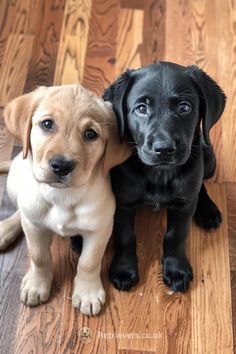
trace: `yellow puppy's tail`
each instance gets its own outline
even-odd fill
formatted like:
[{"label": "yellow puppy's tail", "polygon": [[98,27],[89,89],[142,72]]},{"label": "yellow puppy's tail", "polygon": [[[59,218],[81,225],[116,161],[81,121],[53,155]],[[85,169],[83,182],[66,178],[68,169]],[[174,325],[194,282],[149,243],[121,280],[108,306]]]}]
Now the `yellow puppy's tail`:
[{"label": "yellow puppy's tail", "polygon": [[0,162],[0,173],[8,173],[11,165],[11,161],[2,161],[4,162]]}]

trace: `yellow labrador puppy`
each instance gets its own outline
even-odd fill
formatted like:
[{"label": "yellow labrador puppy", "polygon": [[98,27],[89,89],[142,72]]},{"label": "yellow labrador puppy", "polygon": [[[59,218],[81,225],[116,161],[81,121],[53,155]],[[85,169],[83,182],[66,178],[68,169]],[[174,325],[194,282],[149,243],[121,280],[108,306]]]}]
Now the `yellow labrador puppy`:
[{"label": "yellow labrador puppy", "polygon": [[[22,227],[26,237],[30,259],[30,268],[23,279],[21,287],[21,299],[25,304],[33,306],[48,300],[53,277],[52,260],[50,249],[53,234],[57,233],[64,237],[80,234],[83,238],[83,249],[78,263],[72,298],[73,305],[86,315],[97,315],[105,301],[105,294],[100,276],[101,264],[105,249],[112,231],[115,202],[110,183],[108,172],[111,167],[124,161],[131,154],[128,145],[119,142],[115,116],[110,105],[79,85],[69,85],[58,87],[41,87],[31,93],[19,97],[8,104],[4,110],[5,123],[9,131],[19,140],[23,143],[23,152],[14,159],[11,165],[7,182],[7,188],[10,198],[18,206],[18,211],[10,218],[0,222],[0,250],[4,249],[15,240]],[[2,164],[2,170],[6,169],[6,165]]]}]

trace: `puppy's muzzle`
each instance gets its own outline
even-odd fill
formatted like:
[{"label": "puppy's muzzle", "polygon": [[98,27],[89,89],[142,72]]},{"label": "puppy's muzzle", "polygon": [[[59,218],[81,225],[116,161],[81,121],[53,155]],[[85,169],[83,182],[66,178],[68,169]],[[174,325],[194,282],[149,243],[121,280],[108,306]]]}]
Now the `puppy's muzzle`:
[{"label": "puppy's muzzle", "polygon": [[55,156],[49,160],[49,166],[53,173],[59,177],[61,177],[66,176],[72,172],[75,167],[75,162],[71,160],[66,160],[64,157],[60,156]]},{"label": "puppy's muzzle", "polygon": [[176,146],[174,142],[158,142],[154,144],[153,145],[153,150],[154,154],[158,156],[158,158],[163,159],[169,158],[169,157],[174,155],[176,151]]}]

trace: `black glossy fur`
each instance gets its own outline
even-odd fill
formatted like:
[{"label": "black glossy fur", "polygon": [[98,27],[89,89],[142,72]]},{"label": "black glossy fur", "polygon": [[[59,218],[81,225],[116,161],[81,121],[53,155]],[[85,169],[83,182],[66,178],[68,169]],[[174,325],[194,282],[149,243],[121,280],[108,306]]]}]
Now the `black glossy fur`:
[{"label": "black glossy fur", "polygon": [[110,271],[110,279],[116,288],[123,290],[128,290],[138,282],[138,262],[136,252],[136,241],[133,229],[135,212],[136,208],[142,205],[149,206],[154,209],[167,208],[167,229],[164,239],[163,262],[163,281],[175,291],[186,291],[193,276],[191,266],[185,254],[185,243],[193,215],[197,224],[204,228],[209,229],[218,227],[221,221],[221,215],[217,207],[208,195],[202,180],[213,175],[215,168],[215,156],[209,138],[209,132],[212,126],[218,121],[225,107],[225,95],[217,84],[206,74],[195,66],[185,67],[165,62],[159,62],[141,68],[137,70],[130,70],[121,75],[104,93],[104,99],[112,103],[118,118],[121,137],[127,136],[135,148],[134,154],[123,164],[114,168],[111,173],[113,189],[116,195],[117,205],[114,228],[115,246],[115,252]]}]

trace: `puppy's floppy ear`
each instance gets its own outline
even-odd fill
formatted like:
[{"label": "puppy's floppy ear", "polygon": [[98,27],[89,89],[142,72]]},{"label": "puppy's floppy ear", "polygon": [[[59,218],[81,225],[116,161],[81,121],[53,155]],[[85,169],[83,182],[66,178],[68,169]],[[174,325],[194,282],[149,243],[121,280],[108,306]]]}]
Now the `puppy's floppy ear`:
[{"label": "puppy's floppy ear", "polygon": [[103,95],[103,99],[112,103],[113,107],[118,119],[118,124],[120,136],[122,140],[125,134],[125,118],[126,110],[125,99],[128,88],[131,82],[131,73],[136,70],[129,70],[129,69],[125,72],[105,90]]},{"label": "puppy's floppy ear", "polygon": [[17,140],[23,144],[23,156],[24,160],[27,157],[30,146],[30,134],[32,126],[32,121],[31,119],[35,109],[44,96],[47,89],[47,87],[40,87],[32,92],[21,96],[14,99],[9,103],[6,106],[3,113],[6,126],[9,131]]},{"label": "puppy's floppy ear", "polygon": [[113,167],[122,163],[130,157],[133,151],[131,145],[124,139],[123,143],[120,140],[118,127],[117,123],[117,119],[112,109],[112,107],[107,101],[106,105],[109,105],[108,108],[110,111],[109,116],[110,114],[109,135],[106,143],[103,161],[103,175],[106,176],[110,170]]},{"label": "puppy's floppy ear", "polygon": [[200,117],[203,121],[202,128],[203,126],[203,133],[205,142],[209,145],[211,144],[209,136],[209,132],[212,127],[220,118],[224,110],[226,102],[226,96],[221,88],[217,84],[214,80],[203,71],[196,66],[194,65],[187,69],[190,70],[190,74],[199,93],[200,101]]}]

